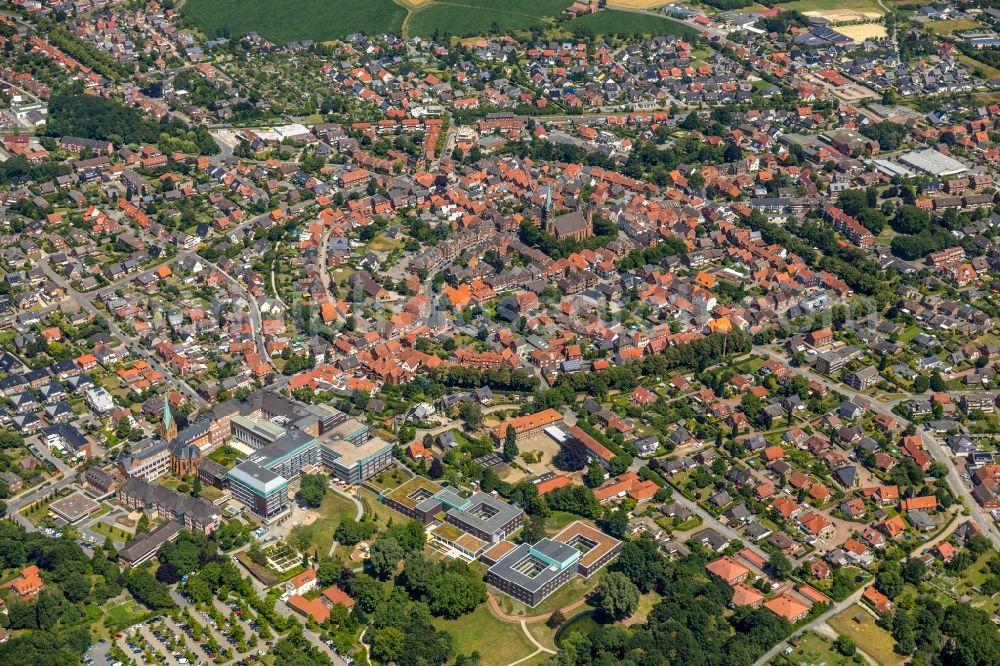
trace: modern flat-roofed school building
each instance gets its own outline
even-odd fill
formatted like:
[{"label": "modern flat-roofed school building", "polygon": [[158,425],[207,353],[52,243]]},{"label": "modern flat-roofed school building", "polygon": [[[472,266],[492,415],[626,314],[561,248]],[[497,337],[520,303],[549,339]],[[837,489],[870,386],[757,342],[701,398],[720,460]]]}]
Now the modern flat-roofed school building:
[{"label": "modern flat-roofed school building", "polygon": [[492,565],[487,573],[486,582],[514,598],[532,607],[537,605],[556,590],[578,574],[586,578],[592,575],[617,556],[623,547],[622,542],[581,521],[569,525],[553,538],[545,538],[532,545],[520,544],[511,548],[509,542],[502,543],[484,552],[481,558]]},{"label": "modern flat-roofed school building", "polygon": [[489,494],[476,492],[467,497],[450,487],[445,487],[422,477],[413,477],[398,487],[381,495],[382,502],[409,517],[427,524],[431,523],[438,514],[444,512],[444,521],[453,525],[487,543],[496,543],[511,535],[523,523],[525,514],[523,510]]}]

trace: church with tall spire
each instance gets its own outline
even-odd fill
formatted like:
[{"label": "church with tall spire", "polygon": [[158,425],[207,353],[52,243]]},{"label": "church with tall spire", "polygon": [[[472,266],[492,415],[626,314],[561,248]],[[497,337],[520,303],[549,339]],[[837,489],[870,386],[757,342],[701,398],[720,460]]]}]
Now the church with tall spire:
[{"label": "church with tall spire", "polygon": [[170,442],[177,437],[178,431],[176,422],[172,416],[168,396],[164,395],[163,418],[159,430],[159,435],[162,440],[166,442]]}]

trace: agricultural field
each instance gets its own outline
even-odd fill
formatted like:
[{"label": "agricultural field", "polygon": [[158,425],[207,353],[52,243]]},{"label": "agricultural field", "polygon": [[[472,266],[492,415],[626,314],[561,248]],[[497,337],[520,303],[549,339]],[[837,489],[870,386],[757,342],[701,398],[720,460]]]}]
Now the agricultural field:
[{"label": "agricultural field", "polygon": [[851,10],[860,13],[884,14],[876,0],[839,0],[835,2],[828,0],[794,0],[781,6],[784,10],[796,10],[801,12],[814,11],[833,11]]},{"label": "agricultural field", "polygon": [[456,36],[469,36],[489,33],[494,26],[502,30],[521,30],[543,25],[545,17],[556,17],[570,4],[570,0],[508,0],[500,4],[492,0],[435,0],[413,11],[406,20],[406,34],[428,37],[437,32],[442,33],[447,32]]},{"label": "agricultural field", "polygon": [[209,37],[224,34],[234,37],[253,31],[276,43],[300,40],[326,41],[343,38],[356,31],[374,34],[400,31],[408,10],[390,0],[302,0],[295,2],[284,0],[187,0],[181,10]]},{"label": "agricultural field", "polygon": [[653,10],[664,5],[663,0],[608,0],[607,6],[611,8],[635,9],[642,10]]},{"label": "agricultural field", "polygon": [[607,10],[592,14],[585,15],[575,19],[566,24],[571,31],[578,29],[591,31],[596,34],[607,35],[631,35],[635,34],[652,35],[673,35],[682,36],[688,33],[694,32],[693,28],[667,18],[662,18],[631,12],[611,10]]}]

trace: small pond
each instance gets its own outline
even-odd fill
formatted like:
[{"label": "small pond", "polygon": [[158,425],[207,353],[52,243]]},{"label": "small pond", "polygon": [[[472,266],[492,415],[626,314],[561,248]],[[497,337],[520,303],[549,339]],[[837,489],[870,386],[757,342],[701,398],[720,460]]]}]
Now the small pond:
[{"label": "small pond", "polygon": [[556,646],[561,648],[561,642],[569,636],[579,632],[588,633],[597,628],[600,624],[597,620],[599,611],[595,610],[591,610],[579,614],[573,617],[561,626],[554,635]]}]

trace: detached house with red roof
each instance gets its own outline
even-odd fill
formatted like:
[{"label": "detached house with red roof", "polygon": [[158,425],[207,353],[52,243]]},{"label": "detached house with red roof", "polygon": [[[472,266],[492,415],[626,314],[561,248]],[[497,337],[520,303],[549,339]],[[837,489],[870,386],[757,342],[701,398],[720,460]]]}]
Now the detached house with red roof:
[{"label": "detached house with red roof", "polygon": [[18,595],[21,601],[29,601],[33,599],[39,591],[44,588],[44,584],[40,577],[40,569],[35,565],[31,565],[22,570],[17,578],[11,581],[7,586],[10,591]]},{"label": "detached house with red roof", "polygon": [[710,573],[733,585],[740,583],[747,578],[750,572],[748,568],[728,556],[723,556],[707,564],[705,568]]}]

